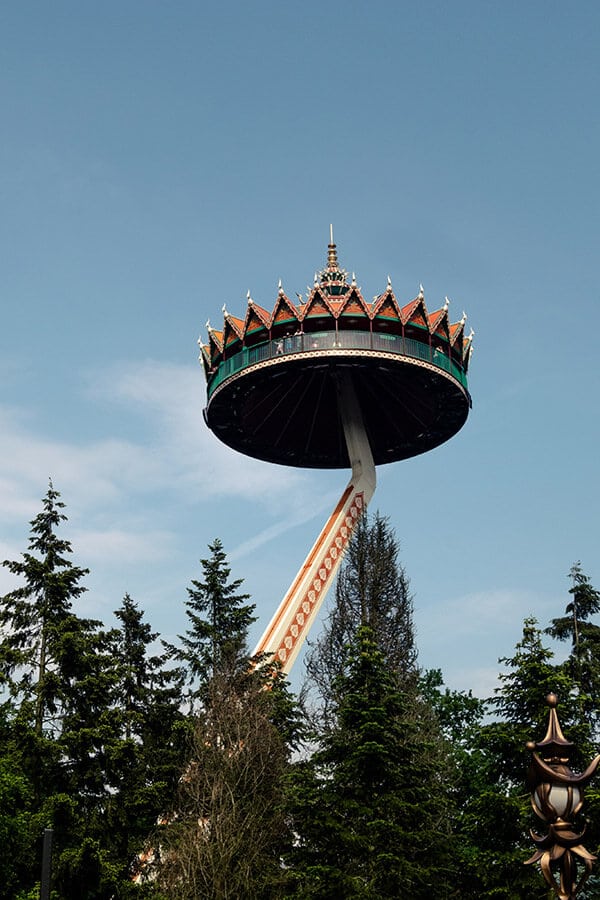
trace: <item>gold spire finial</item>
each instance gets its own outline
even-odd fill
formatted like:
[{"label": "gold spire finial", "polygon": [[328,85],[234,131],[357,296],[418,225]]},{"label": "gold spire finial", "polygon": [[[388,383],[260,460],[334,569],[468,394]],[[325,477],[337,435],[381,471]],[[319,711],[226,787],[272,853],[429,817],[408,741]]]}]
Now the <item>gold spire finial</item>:
[{"label": "gold spire finial", "polygon": [[333,226],[334,225],[330,224],[330,241],[328,247],[328,269],[338,269],[338,264],[336,246],[334,242],[333,233]]}]

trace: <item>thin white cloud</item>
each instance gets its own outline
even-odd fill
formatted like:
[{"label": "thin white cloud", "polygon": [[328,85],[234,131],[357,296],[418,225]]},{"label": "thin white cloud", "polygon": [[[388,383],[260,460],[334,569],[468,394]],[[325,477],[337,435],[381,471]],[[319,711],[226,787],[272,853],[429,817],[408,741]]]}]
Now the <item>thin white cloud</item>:
[{"label": "thin white cloud", "polygon": [[0,431],[3,437],[0,447],[0,498],[4,517],[21,520],[34,514],[39,508],[40,487],[50,475],[62,493],[74,497],[79,508],[104,508],[124,502],[132,493],[146,495],[159,490],[182,493],[197,499],[233,496],[259,502],[271,513],[280,508],[281,496],[303,508],[306,495],[318,496],[309,476],[296,470],[250,459],[221,444],[202,422],[202,374],[188,367],[146,361],[141,363],[116,366],[93,379],[94,387],[88,390],[98,400],[125,407],[132,422],[138,421],[147,433],[145,438],[112,436],[87,442],[52,439],[38,432],[33,421],[21,412],[0,407]]},{"label": "thin white cloud", "polygon": [[159,460],[163,482],[173,484],[172,473],[177,472],[177,484],[204,497],[212,497],[229,495],[261,500],[267,507],[274,505],[274,498],[282,491],[306,489],[309,477],[291,468],[270,465],[235,452],[218,441],[203,422],[204,389],[201,372],[190,367],[147,361],[135,364],[119,365],[94,380],[93,391],[112,403],[117,401],[151,422],[153,455]]},{"label": "thin white cloud", "polygon": [[436,604],[431,608],[423,608],[420,612],[427,616],[428,627],[433,626],[434,632],[438,634],[441,641],[448,634],[452,634],[454,640],[471,636],[480,636],[493,630],[503,629],[509,626],[514,629],[515,622],[520,625],[525,617],[533,612],[540,602],[539,596],[531,592],[508,588],[488,591],[475,592],[456,598],[449,598],[443,603]]},{"label": "thin white cloud", "polygon": [[0,486],[1,496],[6,502],[3,512],[14,517],[39,509],[40,484],[50,477],[66,492],[73,488],[73,493],[84,493],[90,503],[100,499],[104,504],[118,498],[122,491],[121,486],[137,480],[149,480],[156,469],[156,464],[144,448],[129,442],[110,438],[83,445],[63,440],[54,440],[40,435],[30,423],[10,410],[0,408],[0,426],[3,436],[0,446],[0,466],[5,476]]},{"label": "thin white cloud", "polygon": [[[521,640],[524,619],[531,616],[545,623],[548,597],[532,591],[505,588],[487,591],[480,591],[417,608],[415,616],[420,648],[420,660],[426,666],[439,664],[428,660],[443,660],[443,673],[446,684],[452,688],[464,690],[471,689],[478,697],[490,697],[498,683],[498,673],[505,670],[505,665],[497,661],[499,657],[512,658],[516,644]],[[560,649],[553,645],[549,637],[544,637],[544,644],[558,652],[555,659],[560,660]]]},{"label": "thin white cloud", "polygon": [[[19,585],[19,580],[5,566],[0,566],[0,597]],[[0,540],[0,560],[21,560],[22,556],[22,551],[15,548],[15,546],[5,541]]]},{"label": "thin white cloud", "polygon": [[93,530],[77,530],[73,533],[72,540],[79,557],[86,560],[86,564],[105,563],[109,558],[112,564],[125,562],[129,565],[150,562],[154,563],[170,557],[175,539],[172,533],[165,531],[142,531],[135,533],[121,529]]},{"label": "thin white cloud", "polygon": [[[246,556],[265,544],[280,537],[284,533],[312,520],[319,514],[333,506],[337,496],[334,492],[329,492],[324,496],[320,496],[316,501],[314,496],[298,498],[298,503],[286,509],[285,517],[274,524],[262,530],[237,546],[228,555],[231,560],[237,559]],[[317,530],[307,544],[306,548],[307,554],[318,534]]]},{"label": "thin white cloud", "polygon": [[[54,438],[42,433],[29,411],[0,407],[0,472],[0,500],[5,538],[26,547],[29,520],[38,513],[49,476],[68,504],[69,527],[66,535],[85,564],[115,565],[122,561],[143,563],[172,556],[177,539],[169,526],[178,520],[177,504],[207,509],[205,504],[233,498],[259,505],[267,516],[278,519],[233,551],[239,557],[320,513],[330,498],[320,490],[317,478],[306,473],[249,459],[222,445],[206,427],[202,419],[203,392],[202,375],[193,368],[147,361],[115,366],[89,377],[88,402],[117,410],[115,420],[102,416],[114,432],[93,440]],[[128,415],[123,426],[123,408]]]},{"label": "thin white cloud", "polygon": [[483,699],[491,698],[499,684],[498,674],[503,670],[500,665],[484,667],[478,666],[461,666],[455,667],[451,665],[443,671],[445,686],[452,690],[467,691],[471,690],[474,695]]},{"label": "thin white cloud", "polygon": [[[37,507],[33,499],[23,493],[22,486],[19,480],[5,477],[0,478],[0,507],[3,517],[13,519],[20,521],[26,521],[34,516],[37,509]],[[0,449],[0,460],[2,460],[3,469],[6,471],[4,465],[3,454]]]}]

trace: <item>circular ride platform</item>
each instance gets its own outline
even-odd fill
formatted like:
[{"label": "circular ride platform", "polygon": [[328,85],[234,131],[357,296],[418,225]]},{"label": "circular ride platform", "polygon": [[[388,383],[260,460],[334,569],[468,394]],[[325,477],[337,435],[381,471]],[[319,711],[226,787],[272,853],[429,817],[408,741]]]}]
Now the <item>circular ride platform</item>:
[{"label": "circular ride platform", "polygon": [[269,462],[308,468],[346,468],[350,466],[338,405],[338,386],[341,373],[350,375],[376,465],[402,460],[435,448],[456,434],[466,421],[471,404],[466,377],[473,336],[464,337],[465,314],[459,323],[450,324],[447,305],[431,314],[426,309],[423,292],[402,308],[396,301],[389,279],[387,290],[367,304],[353,278],[348,284],[347,273],[338,266],[334,242],[329,244],[328,265],[316,279],[304,302],[292,303],[281,288],[272,314],[249,299],[244,321],[226,313],[222,333],[209,328],[209,343],[201,346],[207,381],[206,424],[220,440],[237,451]]}]

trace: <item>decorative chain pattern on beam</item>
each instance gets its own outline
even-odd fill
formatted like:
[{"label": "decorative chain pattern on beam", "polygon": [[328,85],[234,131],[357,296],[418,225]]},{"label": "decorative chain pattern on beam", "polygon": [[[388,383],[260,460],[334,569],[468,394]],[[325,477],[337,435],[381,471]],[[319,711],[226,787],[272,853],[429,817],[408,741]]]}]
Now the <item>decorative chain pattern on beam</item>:
[{"label": "decorative chain pattern on beam", "polygon": [[310,620],[320,594],[326,583],[336,569],[340,559],[352,535],[354,529],[364,509],[364,492],[360,491],[354,494],[346,510],[346,515],[335,536],[321,559],[317,574],[310,587],[300,601],[292,618],[291,623],[276,653],[276,657],[283,665],[293,651],[296,644]]}]

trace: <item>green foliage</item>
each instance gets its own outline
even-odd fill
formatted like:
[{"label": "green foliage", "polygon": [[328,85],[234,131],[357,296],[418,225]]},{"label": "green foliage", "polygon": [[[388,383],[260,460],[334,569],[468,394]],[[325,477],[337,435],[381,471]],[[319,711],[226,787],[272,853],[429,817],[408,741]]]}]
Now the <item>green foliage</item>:
[{"label": "green foliage", "polygon": [[580,562],[572,566],[569,576],[572,582],[569,593],[573,599],[567,604],[564,616],[552,619],[551,624],[545,631],[559,641],[571,641],[571,652],[565,664],[566,672],[575,683],[578,697],[580,719],[590,724],[593,736],[597,741],[600,736],[600,626],[591,621],[591,617],[600,611],[600,592],[593,587],[589,579],[582,571]]},{"label": "green foliage", "polygon": [[294,826],[301,840],[292,858],[296,871],[298,897],[449,897],[451,863],[448,807],[440,777],[444,754],[429,714],[416,692],[401,689],[378,647],[369,626],[359,626],[349,653],[345,674],[339,678],[336,725],[321,735],[320,746],[311,759],[298,767],[296,774],[297,789],[293,808]]},{"label": "green foliage", "polygon": [[125,595],[122,603],[115,613],[121,627],[111,633],[112,665],[116,678],[113,688],[113,700],[109,713],[110,729],[104,745],[105,759],[105,778],[110,791],[103,807],[111,847],[121,859],[132,860],[140,850],[158,815],[171,807],[179,776],[187,750],[189,726],[180,709],[182,701],[182,673],[180,669],[166,668],[167,654],[152,655],[149,649],[158,636],[144,620],[143,613],[129,595]]},{"label": "green foliage", "polygon": [[471,737],[471,751],[463,760],[461,767],[463,774],[453,830],[457,838],[460,863],[458,885],[461,898],[504,898],[508,900],[546,900],[548,892],[539,873],[522,864],[531,854],[530,827],[535,823],[525,782],[529,759],[526,742],[540,738],[545,734],[547,723],[546,695],[554,691],[564,698],[565,721],[573,721],[573,685],[560,667],[553,664],[553,654],[542,642],[542,633],[534,619],[528,618],[524,621],[523,635],[512,657],[500,659],[506,669],[499,674],[500,684],[488,704],[489,712],[497,717],[479,727]]},{"label": "green foliage", "polygon": [[215,541],[210,547],[212,558],[202,561],[205,581],[193,583],[187,612],[192,624],[179,652],[171,648],[172,655],[188,664],[188,669],[197,680],[196,696],[200,701],[192,718],[194,725],[188,761],[182,773],[174,810],[156,833],[151,846],[161,848],[155,867],[158,887],[174,900],[200,897],[273,898],[286,896],[287,873],[281,868],[281,857],[293,841],[284,800],[290,753],[301,737],[302,726],[298,709],[277,666],[247,657],[247,632],[254,607],[243,603],[249,597],[238,593],[241,581],[229,582],[230,572],[220,541]]},{"label": "green foliage", "polygon": [[404,571],[397,561],[398,544],[386,521],[378,516],[374,521],[363,520],[354,537],[339,576],[335,606],[309,658],[308,672],[317,683],[322,704],[315,716],[317,751],[296,767],[290,802],[298,843],[291,858],[297,897],[450,897],[452,880],[450,804],[453,764],[448,747],[419,682],[412,616],[412,601]]},{"label": "green foliage", "polygon": [[66,520],[60,496],[50,483],[41,512],[32,520],[29,547],[21,561],[4,560],[3,564],[10,572],[23,580],[23,584],[0,598],[0,669],[1,677],[18,704],[30,704],[36,732],[40,736],[44,727],[54,727],[65,699],[62,667],[69,658],[65,644],[67,639],[72,603],[86,590],[80,583],[87,570],[73,566],[69,560],[72,545],[66,540],[58,538],[55,532],[59,524]]},{"label": "green foliage", "polygon": [[13,897],[29,866],[32,849],[31,827],[33,800],[33,789],[26,777],[15,770],[14,759],[6,756],[0,759],[0,845],[2,849],[0,856],[0,897],[7,898]]},{"label": "green foliage", "polygon": [[[579,752],[571,765],[582,770],[596,751],[600,720],[600,595],[577,563],[571,568],[570,598],[563,616],[554,618],[545,633],[571,646],[567,661],[557,665],[536,620],[528,618],[513,655],[503,658],[499,686],[489,701],[445,688],[441,671],[419,672],[408,581],[398,561],[398,544],[385,519],[362,520],[337,583],[335,608],[310,654],[308,667],[321,703],[311,714],[310,741],[306,749],[307,720],[276,665],[248,658],[247,633],[255,610],[232,576],[220,540],[212,543],[199,580],[191,582],[186,605],[189,627],[177,646],[153,652],[158,637],[128,594],[115,612],[115,628],[78,615],[86,570],[71,564],[71,544],[56,533],[66,520],[60,496],[51,483],[21,560],[3,562],[19,582],[0,602],[0,900],[38,900],[43,829],[52,826],[54,839],[52,900],[185,900],[201,896],[273,900],[280,898],[435,898],[439,900],[547,900],[549,894],[538,871],[522,864],[532,851],[528,828],[535,823],[525,782],[529,756],[524,744],[546,734],[548,692],[558,694],[561,725]],[[600,851],[600,788],[593,782],[586,790],[587,848]],[[149,838],[156,851],[156,882],[131,883],[132,865]],[[595,875],[581,893],[581,900],[600,898],[600,879]],[[190,684],[193,713],[182,713],[185,681]],[[156,828],[159,814],[167,824]]]},{"label": "green foliage", "polygon": [[163,658],[148,656],[148,645],[155,637],[129,597],[119,618],[122,629],[103,630],[98,622],[78,616],[75,604],[84,590],[80,583],[86,571],[69,563],[70,544],[55,533],[66,520],[58,492],[50,485],[40,514],[32,521],[29,548],[22,561],[4,563],[23,583],[0,599],[0,667],[4,677],[5,700],[0,710],[0,834],[6,851],[0,870],[0,883],[7,886],[7,897],[39,895],[38,880],[41,867],[41,837],[46,826],[53,829],[53,883],[58,897],[97,898],[126,897],[131,893],[130,865],[167,797],[173,795],[183,756],[184,739],[179,708],[181,697],[178,674],[162,671]]},{"label": "green foliage", "polygon": [[216,539],[209,547],[212,556],[201,560],[204,581],[193,580],[185,606],[190,625],[184,635],[179,635],[180,647],[164,644],[171,656],[186,667],[188,680],[193,686],[191,698],[199,698],[212,679],[223,674],[233,676],[248,665],[247,636],[248,628],[256,620],[253,615],[254,605],[244,604],[250,595],[237,593],[242,583],[241,579],[229,581],[231,572],[221,541]]}]

